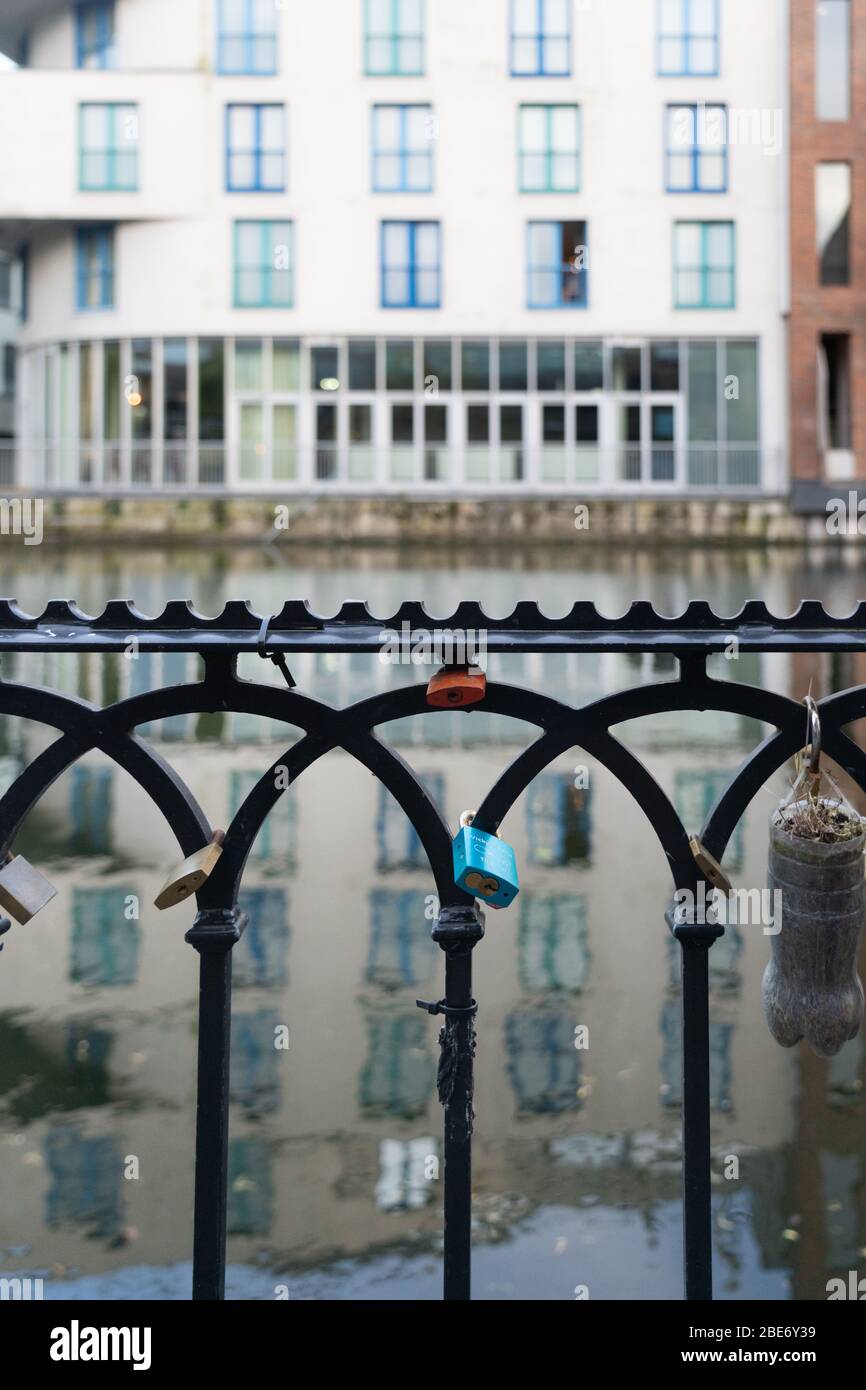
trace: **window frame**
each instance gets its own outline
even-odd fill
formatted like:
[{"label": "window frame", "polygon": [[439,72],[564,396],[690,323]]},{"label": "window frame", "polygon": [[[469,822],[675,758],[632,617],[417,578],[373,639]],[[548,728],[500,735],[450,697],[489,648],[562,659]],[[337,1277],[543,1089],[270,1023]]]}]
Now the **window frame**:
[{"label": "window frame", "polygon": [[[523,102],[518,105],[518,190],[520,194],[579,193],[581,189],[582,171],[582,110],[580,102]],[[560,110],[567,110],[574,113],[576,121],[576,143],[573,155],[577,163],[576,181],[573,186],[561,187],[554,184],[552,177],[553,163],[558,152],[553,142],[553,114]],[[540,111],[544,113],[546,127],[544,157],[546,165],[545,188],[527,187],[525,183],[524,162],[528,155],[524,147],[523,123],[524,113],[530,111]],[[566,152],[570,158],[572,153]]]},{"label": "window frame", "polygon": [[[561,218],[532,218],[526,222],[526,253],[525,257],[526,279],[526,307],[530,311],[586,310],[589,305],[589,293],[588,266],[574,272],[581,280],[582,292],[581,296],[572,300],[567,300],[562,297],[562,275],[566,268],[567,262],[562,262],[557,266],[535,265],[530,258],[531,251],[532,229],[539,227],[556,227],[561,241],[561,229],[571,221],[583,226],[585,239],[580,244],[588,249],[588,220],[584,218],[565,219]],[[531,288],[533,275],[539,273],[549,273],[555,270],[558,276],[559,294],[557,302],[533,302]]]},{"label": "window frame", "polygon": [[[730,162],[728,132],[728,108],[725,102],[696,103],[687,101],[666,103],[664,114],[665,190],[667,194],[690,196],[694,194],[717,196],[726,194],[730,191],[729,186]],[[724,112],[725,128],[725,141],[717,150],[713,147],[702,146],[699,142],[700,130],[700,118],[699,113],[703,111],[719,110]],[[690,110],[694,117],[694,143],[689,146],[672,146],[670,142],[670,124],[672,112]],[[705,155],[720,155],[723,162],[723,185],[717,188],[706,188],[700,182],[701,158]],[[687,188],[671,186],[671,157],[689,155],[691,159],[691,184]]]},{"label": "window frame", "polygon": [[[676,219],[673,224],[672,248],[673,266],[673,306],[675,311],[731,311],[737,309],[737,224],[733,218],[714,219]],[[719,226],[729,227],[731,232],[731,260],[727,272],[730,276],[731,295],[729,303],[712,302],[707,299],[707,286],[709,274],[720,269],[708,265],[706,243],[710,229]],[[699,227],[701,234],[701,262],[699,266],[680,266],[677,259],[677,228],[689,226]],[[694,272],[700,270],[702,285],[701,303],[681,303],[679,296],[679,275],[685,271]]]},{"label": "window frame", "polygon": [[[433,193],[434,186],[433,138],[426,139],[426,149],[416,151],[408,145],[407,132],[410,111],[424,111],[433,119],[433,106],[431,102],[378,102],[373,104],[371,114],[371,191],[375,194],[403,193],[423,195]],[[398,112],[400,124],[399,146],[397,150],[383,151],[380,147],[378,124],[379,114],[382,110]],[[400,163],[400,183],[395,187],[384,187],[379,184],[377,174],[379,162],[382,157],[398,158]],[[423,188],[409,188],[407,181],[408,160],[424,156],[427,162],[428,174],[428,185]]]},{"label": "window frame", "polygon": [[[134,177],[132,183],[126,184],[117,181],[116,162],[118,154],[124,152],[117,131],[118,113],[126,111],[133,114],[137,123],[139,119],[138,104],[134,102],[100,102],[88,101],[79,103],[78,150],[78,192],[139,192],[139,143],[137,137],[130,152],[134,155]],[[99,110],[108,118],[105,124],[109,127],[104,148],[99,150],[86,148],[84,142],[85,113],[89,110]],[[105,154],[107,161],[108,174],[105,182],[85,182],[84,168],[85,156],[93,154]]]},{"label": "window frame", "polygon": [[[279,38],[279,25],[276,17],[277,5],[273,7],[274,18],[272,30],[264,31],[255,28],[256,0],[243,0],[245,16],[244,30],[227,32],[225,25],[226,0],[217,0],[216,53],[216,71],[218,75],[235,76],[277,76],[279,69],[278,42]],[[243,66],[226,66],[224,59],[224,49],[227,41],[242,41],[244,57]],[[272,43],[272,65],[254,66],[255,43],[263,39],[270,39]]]},{"label": "window frame", "polygon": [[[694,32],[690,27],[693,0],[681,0],[682,28],[678,33],[663,32],[661,26],[663,0],[656,0],[656,75],[661,78],[678,77],[710,78],[721,76],[721,0],[712,0],[714,8],[714,26],[711,40],[714,46],[715,64],[711,71],[694,70],[691,63],[691,46],[693,39],[707,40],[710,36]],[[665,69],[662,65],[662,43],[668,39],[682,40],[684,65],[678,69]]]},{"label": "window frame", "polygon": [[[515,30],[515,18],[516,0],[510,0],[509,7],[510,24],[509,37],[509,69],[511,77],[537,77],[567,79],[573,77],[573,27],[572,12],[570,0],[566,2],[567,31],[565,35],[548,35],[545,26],[546,8],[547,0],[536,0],[536,27],[534,37],[536,48],[536,66],[531,69],[515,69],[515,45],[518,39],[525,39],[526,35],[518,35]],[[564,37],[567,49],[567,64],[564,71],[549,72],[545,69],[545,46],[548,40],[555,38],[559,40]]]},{"label": "window frame", "polygon": [[[295,309],[296,244],[294,219],[288,218],[241,218],[234,220],[232,232],[232,307],[236,310],[259,309]],[[273,301],[269,289],[267,295],[260,294],[254,303],[242,301],[239,295],[240,273],[254,269],[262,276],[265,270],[277,269],[271,266],[273,239],[270,237],[270,252],[266,249],[265,238],[269,229],[280,226],[288,229],[289,264],[287,268],[289,280],[289,293],[287,301]],[[259,227],[262,258],[256,267],[241,265],[239,255],[240,229],[247,226]]]},{"label": "window frame", "polygon": [[[76,70],[108,70],[116,67],[116,56],[115,0],[75,0],[75,48]],[[84,25],[89,13],[95,14],[97,22],[97,38],[93,47],[87,47]],[[100,60],[89,64],[87,59],[94,56]]]},{"label": "window frame", "polygon": [[[225,103],[225,120],[224,184],[226,193],[251,193],[278,194],[287,192],[287,127],[285,102],[260,102],[234,101]],[[254,115],[254,144],[249,153],[253,156],[255,172],[254,182],[248,186],[235,185],[231,181],[232,156],[236,152],[231,143],[232,113],[238,110],[252,111]],[[281,144],[278,152],[281,163],[279,186],[266,186],[262,184],[262,163],[264,155],[272,155],[278,151],[265,150],[262,144],[263,111],[270,109],[278,110],[281,114]]]},{"label": "window frame", "polygon": [[[438,219],[408,219],[391,218],[380,221],[380,308],[392,310],[418,309],[425,310],[437,310],[442,308],[442,224]],[[437,244],[436,277],[436,303],[422,303],[418,301],[417,284],[419,269],[416,251],[418,231],[422,227],[432,227],[436,228]],[[409,232],[409,252],[406,266],[392,267],[386,264],[385,257],[386,229],[395,226],[407,228]],[[386,277],[389,269],[407,269],[409,273],[410,296],[406,302],[389,302],[386,296]]]},{"label": "window frame", "polygon": [[[388,33],[371,33],[371,0],[364,0],[363,63],[364,75],[370,77],[417,77],[426,75],[426,0],[419,0],[421,20],[419,33],[403,31],[400,26],[401,0],[390,0],[391,15]],[[405,68],[400,65],[400,45],[402,41],[416,39],[420,47],[419,67],[415,68]],[[391,59],[389,68],[373,68],[370,61],[370,48],[372,43],[385,41],[390,43]]]},{"label": "window frame", "polygon": [[[85,313],[97,313],[115,309],[115,224],[105,223],[77,227],[75,248],[76,312]],[[101,285],[103,299],[97,304],[87,303],[86,289],[93,275],[85,265],[86,244],[91,237],[98,239],[99,267],[95,273]]]}]

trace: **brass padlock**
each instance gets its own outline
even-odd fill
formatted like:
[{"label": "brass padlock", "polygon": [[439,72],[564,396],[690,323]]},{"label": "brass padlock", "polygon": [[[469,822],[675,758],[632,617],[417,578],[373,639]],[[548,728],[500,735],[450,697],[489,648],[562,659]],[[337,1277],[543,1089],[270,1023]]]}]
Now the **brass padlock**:
[{"label": "brass padlock", "polygon": [[689,845],[697,866],[706,879],[717,889],[725,895],[730,895],[732,891],[732,885],[718,862],[702,844],[698,837],[694,836],[690,838]]},{"label": "brass padlock", "polygon": [[221,855],[224,832],[219,830],[214,833],[213,840],[191,855],[177,868],[172,872],[155,900],[155,906],[161,910],[172,907],[194,895],[208,879]]},{"label": "brass padlock", "polygon": [[21,855],[10,857],[0,870],[0,906],[21,924],[25,924],[56,896],[58,890]]}]

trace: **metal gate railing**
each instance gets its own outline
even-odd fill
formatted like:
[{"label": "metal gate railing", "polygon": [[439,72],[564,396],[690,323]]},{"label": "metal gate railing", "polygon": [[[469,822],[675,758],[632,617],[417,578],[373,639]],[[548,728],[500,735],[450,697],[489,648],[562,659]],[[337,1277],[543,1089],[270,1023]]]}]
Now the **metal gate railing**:
[{"label": "metal gate railing", "polygon": [[[488,683],[483,709],[537,726],[541,733],[505,770],[477,808],[474,825],[493,833],[517,798],[554,759],[575,746],[594,757],[634,796],[650,822],[668,862],[674,890],[688,890],[696,901],[705,880],[673,804],[638,758],[610,733],[623,721],[668,711],[721,710],[765,722],[775,729],[742,764],[716,802],[699,834],[703,845],[718,861],[748,804],[769,777],[805,744],[804,705],[778,693],[709,677],[705,661],[713,652],[856,652],[866,650],[866,602],[846,619],[832,618],[819,603],[805,602],[793,617],[776,620],[761,603],[749,602],[734,619],[718,618],[705,603],[692,603],[680,618],[661,618],[648,603],[636,603],[622,619],[606,619],[589,603],[577,603],[565,619],[546,619],[534,604],[520,603],[508,619],[489,619],[475,603],[461,603],[449,619],[433,619],[420,604],[406,603],[388,620],[375,619],[363,604],[347,603],[334,618],[318,618],[304,602],[287,602],[279,614],[263,620],[244,603],[230,602],[218,618],[205,619],[184,602],[171,602],[158,618],[147,618],[126,602],[110,602],[101,616],[90,618],[70,603],[53,602],[36,618],[0,600],[0,655],[5,652],[121,652],[129,649],[199,653],[205,665],[201,681],[152,690],[101,708],[63,694],[0,680],[0,711],[55,728],[61,735],[30,763],[0,799],[0,852],[8,853],[24,820],[51,784],[83,755],[97,748],[129,772],[161,810],[185,857],[210,843],[214,832],[182,779],[134,731],[140,726],[175,715],[229,711],[259,715],[303,729],[305,735],[260,777],[227,829],[221,858],[197,895],[197,915],[185,938],[200,955],[193,1298],[207,1301],[224,1298],[232,949],[246,926],[237,901],[247,856],[266,817],[288,785],[328,751],[341,747],[368,768],[398,801],[420,839],[434,876],[440,907],[432,935],[445,953],[444,998],[428,1008],[443,1015],[438,1092],[444,1108],[444,1298],[463,1301],[470,1297],[471,1159],[476,1006],[472,991],[472,952],[484,936],[484,919],[474,900],[453,883],[451,832],[442,813],[409,767],[374,731],[394,720],[439,713],[426,702],[426,681],[376,695],[338,710],[296,690],[238,679],[237,658],[243,651],[284,660],[291,652],[367,652],[373,660],[395,633],[419,633],[450,650],[459,634],[481,636],[490,652],[651,652],[672,654],[679,664],[677,679],[620,691],[578,709],[527,688]],[[708,950],[725,929],[679,909],[666,917],[682,951],[684,1262],[687,1299],[712,1298]],[[824,750],[866,791],[866,755],[844,728],[866,714],[866,686],[830,696],[819,705]]]}]

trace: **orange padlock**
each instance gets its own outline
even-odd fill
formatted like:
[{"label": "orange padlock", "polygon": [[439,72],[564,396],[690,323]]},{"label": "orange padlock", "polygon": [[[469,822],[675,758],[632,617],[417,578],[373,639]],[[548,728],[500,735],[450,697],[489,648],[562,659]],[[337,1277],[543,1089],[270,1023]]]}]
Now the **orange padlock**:
[{"label": "orange padlock", "polygon": [[483,700],[486,694],[486,674],[481,671],[473,672],[467,667],[446,667],[439,671],[430,681],[427,688],[427,703],[432,706],[442,708],[457,708],[475,704]]}]

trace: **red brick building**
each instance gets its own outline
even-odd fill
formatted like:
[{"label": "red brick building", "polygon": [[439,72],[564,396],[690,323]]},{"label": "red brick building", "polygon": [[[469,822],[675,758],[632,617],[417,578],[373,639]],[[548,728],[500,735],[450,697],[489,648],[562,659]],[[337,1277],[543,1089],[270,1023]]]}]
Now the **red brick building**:
[{"label": "red brick building", "polygon": [[793,499],[797,509],[823,508],[825,498],[866,478],[866,237],[863,220],[866,203],[866,0],[790,0],[790,258],[791,292],[789,336],[790,410],[790,449]]}]

